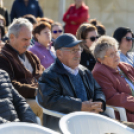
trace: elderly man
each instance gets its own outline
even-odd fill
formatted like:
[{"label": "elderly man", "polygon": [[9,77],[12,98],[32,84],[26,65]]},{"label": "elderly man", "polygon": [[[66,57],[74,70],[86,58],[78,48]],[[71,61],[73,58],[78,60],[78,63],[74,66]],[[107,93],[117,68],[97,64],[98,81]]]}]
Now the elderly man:
[{"label": "elderly man", "polygon": [[9,42],[6,44],[5,45],[1,51],[0,58],[0,69],[2,69],[6,71],[9,75],[11,79],[12,83],[15,88],[21,95],[27,99],[27,101],[35,114],[37,115],[42,119],[43,112],[41,108],[39,107],[35,101],[35,97],[37,93],[38,84],[37,82],[39,77],[40,77],[44,70],[44,68],[40,63],[39,59],[33,54],[31,52],[27,51],[28,46],[30,45],[30,41],[32,36],[32,25],[28,20],[23,18],[18,18],[20,19],[15,19],[11,25],[9,27],[8,32]]},{"label": "elderly man", "polygon": [[[72,34],[63,34],[57,38],[55,43],[55,47],[57,58],[54,64],[49,67],[49,68],[45,70],[42,76],[39,80],[38,100],[40,104],[44,107],[48,109],[55,110],[66,114],[75,111],[86,111],[98,113],[103,112],[104,109],[105,111],[105,97],[100,87],[92,76],[92,74],[84,67],[80,65],[79,65],[81,57],[82,48],[80,46],[81,40],[77,40]],[[58,120],[59,119],[48,116],[46,118],[46,126],[53,129],[58,130]]]}]

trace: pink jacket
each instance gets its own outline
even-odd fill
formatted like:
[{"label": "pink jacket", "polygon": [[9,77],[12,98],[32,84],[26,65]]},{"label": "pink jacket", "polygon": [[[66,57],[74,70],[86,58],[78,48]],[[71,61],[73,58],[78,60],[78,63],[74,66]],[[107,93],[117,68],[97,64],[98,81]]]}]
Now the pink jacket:
[{"label": "pink jacket", "polygon": [[[106,103],[110,105],[124,107],[126,109],[128,121],[133,122],[134,122],[134,96],[133,98],[131,90],[129,86],[125,80],[125,79],[121,77],[118,70],[115,70],[103,64],[97,63],[96,64],[92,72],[94,77],[99,84],[101,86],[104,93],[106,97]],[[127,76],[130,79],[134,82],[134,68],[130,65],[126,63],[120,62],[119,67]]]}]

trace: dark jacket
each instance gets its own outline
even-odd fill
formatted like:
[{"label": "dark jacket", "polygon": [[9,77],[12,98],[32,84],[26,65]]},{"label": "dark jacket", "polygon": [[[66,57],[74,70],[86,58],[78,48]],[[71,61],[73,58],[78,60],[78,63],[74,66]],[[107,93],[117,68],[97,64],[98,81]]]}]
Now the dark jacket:
[{"label": "dark jacket", "polygon": [[40,8],[39,4],[37,0],[29,0],[29,2],[27,6],[25,5],[24,0],[15,0],[12,6],[11,13],[11,22],[14,18],[18,18],[23,16],[27,14],[31,14],[35,16],[36,18],[39,17],[43,17],[43,13],[41,7]]},{"label": "dark jacket", "polygon": [[[2,48],[0,56],[0,69],[5,70],[9,75],[11,79],[13,85],[23,97],[28,98],[34,98],[36,90],[36,89],[38,86],[38,79],[42,74],[44,70],[44,68],[40,63],[39,59],[35,55],[28,51],[25,52],[25,54],[31,64],[31,65],[33,69],[33,73],[32,73],[28,70],[25,67],[21,62],[18,57],[18,55],[15,51],[9,44],[4,44],[6,45]],[[36,85],[33,85],[34,84]]]},{"label": "dark jacket", "polygon": [[91,71],[92,71],[96,63],[96,61],[92,54],[91,53],[84,50],[81,55],[81,59],[80,64],[86,67]]},{"label": "dark jacket", "polygon": [[29,106],[26,102],[24,98],[15,90],[11,83],[10,79],[8,75],[4,70],[0,70],[0,124],[2,123],[18,121],[24,122],[28,122],[37,123],[35,114],[34,114]]},{"label": "dark jacket", "polygon": [[[66,114],[75,111],[81,111],[81,108],[82,102],[80,98],[78,98],[75,92],[74,85],[70,79],[70,77],[68,73],[64,68],[61,62],[57,59],[56,58],[56,62],[49,67],[49,68],[45,70],[42,76],[39,80],[38,100],[40,104],[44,107],[48,109],[55,110]],[[88,99],[93,99],[93,101],[102,101],[103,103],[103,109],[105,109],[105,97],[103,93],[101,88],[95,80],[90,72],[84,67],[80,65],[79,67],[79,71],[80,75],[81,76],[86,89]],[[46,127],[57,130],[58,126],[58,119],[48,116],[46,118]]]}]

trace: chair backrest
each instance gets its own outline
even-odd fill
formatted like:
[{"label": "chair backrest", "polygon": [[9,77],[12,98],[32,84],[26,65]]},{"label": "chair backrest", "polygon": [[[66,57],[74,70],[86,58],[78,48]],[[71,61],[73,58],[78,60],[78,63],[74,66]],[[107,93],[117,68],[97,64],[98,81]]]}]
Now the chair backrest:
[{"label": "chair backrest", "polygon": [[0,134],[60,134],[56,132],[47,128],[31,123],[27,123],[19,122],[15,123],[17,122],[11,122],[13,123],[8,123],[0,125]]},{"label": "chair backrest", "polygon": [[60,128],[64,134],[105,134],[109,133],[118,134],[133,134],[134,132],[134,130],[114,120],[104,116],[97,114],[86,112],[76,112],[63,116],[60,120],[60,124],[59,122]]},{"label": "chair backrest", "polygon": [[43,113],[47,114],[48,115],[49,115],[60,118],[64,116],[65,114],[52,110],[49,110],[43,107],[38,103],[38,99],[36,95],[36,101],[39,106],[43,109]]},{"label": "chair backrest", "polygon": [[114,110],[119,112],[121,122],[122,121],[127,121],[126,109],[122,107],[113,106],[111,105],[107,105],[107,107],[110,107],[114,109]]}]

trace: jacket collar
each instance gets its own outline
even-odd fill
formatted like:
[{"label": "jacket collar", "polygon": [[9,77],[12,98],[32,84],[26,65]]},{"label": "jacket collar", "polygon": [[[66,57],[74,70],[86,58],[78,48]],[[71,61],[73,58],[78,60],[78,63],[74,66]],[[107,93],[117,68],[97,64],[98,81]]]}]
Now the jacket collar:
[{"label": "jacket collar", "polygon": [[97,62],[95,66],[96,69],[96,67],[100,69],[98,70],[103,70],[104,71],[106,69],[115,74],[119,74],[119,73],[118,69],[114,69],[104,64],[102,64],[99,62]]},{"label": "jacket collar", "polygon": [[[106,65],[102,64],[98,62],[97,62],[95,66],[98,66],[96,67],[104,70],[105,70],[105,68],[109,70],[111,72],[115,74],[119,74],[119,70],[115,69],[112,68]],[[126,65],[126,63],[120,62],[118,66],[126,75],[127,73],[132,71],[131,66]]]},{"label": "jacket collar", "polygon": [[50,66],[52,71],[54,71],[60,74],[68,74],[68,72],[63,66],[63,65],[58,58],[56,58],[55,63],[54,62],[52,66]]},{"label": "jacket collar", "polygon": [[10,49],[11,51],[15,52],[18,56],[24,60],[25,60],[25,53],[21,54],[19,54],[19,52],[10,45],[7,43],[6,42],[5,47],[6,47]]},{"label": "jacket collar", "polygon": [[[53,65],[51,66],[50,67],[51,70],[56,72],[60,74],[64,74],[68,75],[69,72],[65,69],[63,65],[58,58],[56,58],[55,63],[51,64]],[[78,68],[80,75],[83,75],[85,69],[86,70],[87,70],[84,66],[80,65],[79,64]]]},{"label": "jacket collar", "polygon": [[131,66],[126,63],[120,62],[119,67],[123,72],[127,74],[129,72],[133,71],[132,68],[132,66]]}]

